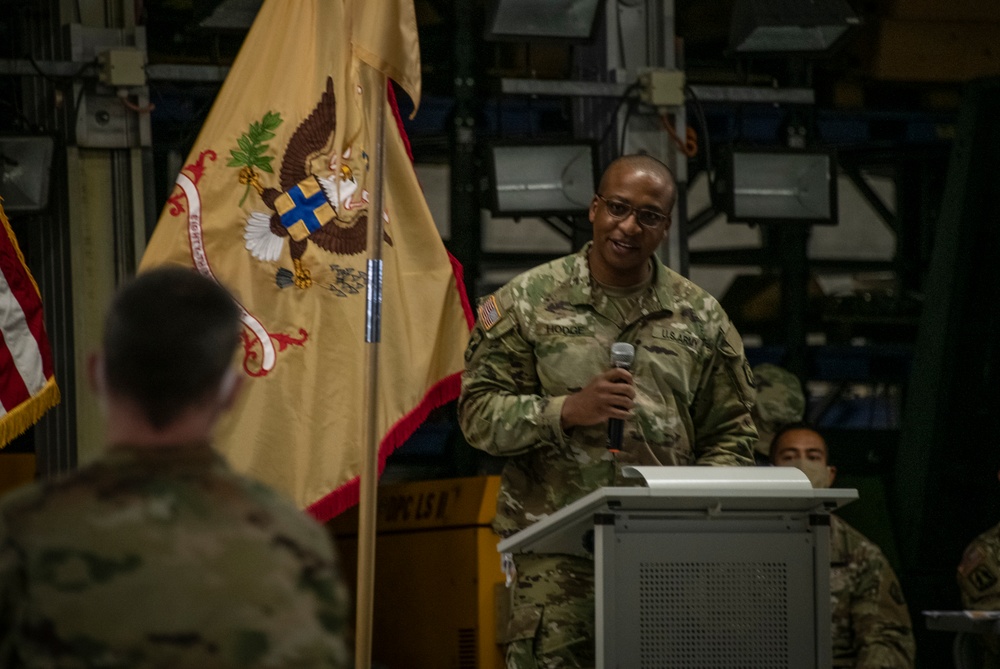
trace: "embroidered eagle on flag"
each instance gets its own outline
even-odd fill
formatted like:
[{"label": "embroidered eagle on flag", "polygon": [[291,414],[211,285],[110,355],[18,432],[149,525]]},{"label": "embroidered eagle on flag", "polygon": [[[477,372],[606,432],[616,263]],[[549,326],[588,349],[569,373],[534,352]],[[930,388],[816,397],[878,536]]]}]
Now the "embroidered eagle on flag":
[{"label": "embroidered eagle on flag", "polygon": [[[375,434],[381,462],[411,435],[432,409],[458,397],[464,352],[473,320],[458,263],[447,252],[420,188],[394,98],[397,84],[418,105],[420,89],[419,41],[412,0],[265,0],[184,164],[143,257],[139,271],[166,264],[188,266],[228,287],[241,310],[244,327],[242,369],[247,381],[234,406],[221,420],[213,443],[236,469],[287,493],[300,506],[324,522],[359,501],[359,465]],[[365,363],[368,272],[375,215],[381,216],[388,234],[380,267],[384,313],[377,371]],[[372,406],[358,390],[371,378],[378,382],[379,400]],[[382,180],[378,210],[374,203],[378,176]],[[375,417],[374,434],[367,431],[367,417]]]},{"label": "embroidered eagle on flag", "polygon": [[[280,189],[263,186],[255,167],[270,172],[270,157],[261,155],[262,143],[242,140],[255,138],[259,140],[274,135],[266,131],[267,124],[276,125],[281,122],[279,115],[269,114],[246,135],[240,141],[238,150],[233,150],[229,166],[241,166],[240,181],[254,188],[270,213],[254,211],[247,216],[245,236],[246,248],[255,258],[265,261],[277,261],[286,241],[295,270],[278,269],[275,280],[281,288],[293,284],[301,289],[312,285],[311,272],[302,264],[302,257],[310,241],[328,252],[344,255],[358,255],[366,250],[368,221],[368,192],[360,188],[355,174],[357,158],[364,162],[360,169],[368,170],[367,154],[354,158],[350,146],[339,156],[334,149],[336,122],[336,103],[332,79],[328,77],[325,90],[313,111],[298,127],[289,140],[282,162],[278,180]],[[392,247],[393,241],[387,230],[383,232],[384,241]]]}]

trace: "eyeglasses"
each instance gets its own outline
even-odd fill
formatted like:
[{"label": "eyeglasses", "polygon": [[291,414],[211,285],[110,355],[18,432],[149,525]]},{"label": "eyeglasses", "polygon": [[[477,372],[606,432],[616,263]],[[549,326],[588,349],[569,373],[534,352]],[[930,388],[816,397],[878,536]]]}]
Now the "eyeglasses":
[{"label": "eyeglasses", "polygon": [[641,226],[647,228],[655,228],[665,223],[668,219],[667,215],[652,210],[637,208],[625,202],[607,198],[596,192],[596,197],[602,201],[608,214],[612,219],[620,221],[626,219],[629,215],[634,213],[637,223]]}]

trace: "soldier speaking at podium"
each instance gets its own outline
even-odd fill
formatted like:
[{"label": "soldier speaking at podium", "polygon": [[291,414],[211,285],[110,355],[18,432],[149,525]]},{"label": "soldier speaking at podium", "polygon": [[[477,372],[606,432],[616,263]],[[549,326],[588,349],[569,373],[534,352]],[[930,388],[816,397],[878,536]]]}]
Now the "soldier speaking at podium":
[{"label": "soldier speaking at podium", "polygon": [[[647,155],[628,155],[613,161],[605,172],[588,211],[594,238],[578,252],[526,272],[480,302],[477,322],[470,339],[458,410],[463,433],[474,447],[508,458],[502,473],[495,528],[501,536],[509,536],[602,486],[626,485],[621,476],[622,465],[753,465],[752,446],[757,436],[750,414],[754,399],[753,379],[740,337],[718,302],[708,293],[663,265],[654,254],[669,229],[677,188],[668,166]],[[594,667],[594,561],[576,555],[515,555],[516,574],[511,587],[511,614],[504,638],[508,668]],[[632,344],[635,358],[627,365],[612,365],[610,350],[617,341]],[[609,420],[622,420],[621,445],[609,449]]]}]

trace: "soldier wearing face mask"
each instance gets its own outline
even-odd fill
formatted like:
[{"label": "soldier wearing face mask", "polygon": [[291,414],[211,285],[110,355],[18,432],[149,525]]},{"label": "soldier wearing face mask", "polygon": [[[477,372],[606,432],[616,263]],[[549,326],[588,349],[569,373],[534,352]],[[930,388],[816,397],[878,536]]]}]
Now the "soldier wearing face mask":
[{"label": "soldier wearing face mask", "polygon": [[[860,669],[910,669],[914,666],[915,646],[909,614],[897,577],[879,548],[855,529],[834,514],[831,518],[831,586],[833,666]],[[837,470],[828,464],[827,446],[822,436],[804,423],[794,423],[781,428],[771,441],[770,458],[772,465],[796,467],[806,474],[815,489],[831,487]]]}]

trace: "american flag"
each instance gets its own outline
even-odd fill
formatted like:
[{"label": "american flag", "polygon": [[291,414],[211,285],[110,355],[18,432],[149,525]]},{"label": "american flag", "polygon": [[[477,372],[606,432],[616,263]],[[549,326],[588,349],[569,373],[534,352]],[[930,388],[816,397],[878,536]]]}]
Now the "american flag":
[{"label": "american flag", "polygon": [[38,287],[27,267],[15,236],[3,209],[0,198],[0,219],[3,229],[0,233],[0,449],[38,421],[46,411],[59,402],[60,394],[54,375],[51,351],[44,325],[41,299]]}]

